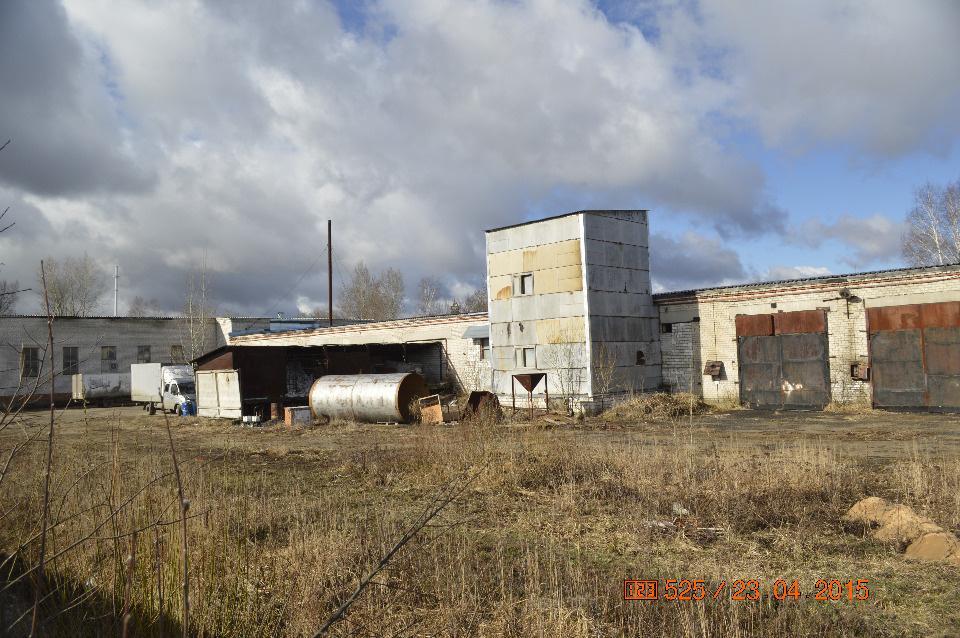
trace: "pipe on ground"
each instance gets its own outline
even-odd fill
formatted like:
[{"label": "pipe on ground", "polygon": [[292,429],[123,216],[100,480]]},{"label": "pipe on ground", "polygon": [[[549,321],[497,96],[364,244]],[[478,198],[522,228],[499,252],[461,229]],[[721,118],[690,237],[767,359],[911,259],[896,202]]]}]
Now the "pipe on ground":
[{"label": "pipe on ground", "polygon": [[408,422],[412,419],[411,407],[414,401],[429,393],[423,377],[415,373],[389,373],[384,374],[328,375],[318,378],[311,386],[308,397],[311,413],[314,419],[321,417],[350,419],[355,421],[378,422],[385,421]]}]

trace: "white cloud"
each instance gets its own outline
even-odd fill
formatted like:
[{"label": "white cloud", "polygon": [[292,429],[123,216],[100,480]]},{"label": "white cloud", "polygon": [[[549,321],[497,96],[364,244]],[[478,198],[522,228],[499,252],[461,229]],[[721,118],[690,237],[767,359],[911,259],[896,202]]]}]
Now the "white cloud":
[{"label": "white cloud", "polygon": [[956,37],[960,18],[960,4],[952,0],[932,0],[924,3],[846,0],[783,0],[776,2],[742,2],[735,0],[703,0],[700,4],[701,21],[694,35],[714,53],[721,51],[723,73],[734,89],[731,109],[760,130],[768,144],[805,148],[823,142],[831,145],[850,144],[867,154],[894,156],[922,149],[944,152],[953,144],[960,129],[960,38]]},{"label": "white cloud", "polygon": [[831,274],[831,270],[827,267],[819,266],[772,266],[758,279],[762,281],[774,281],[816,277]]},{"label": "white cloud", "polygon": [[[48,233],[16,237],[21,246],[6,251],[4,277],[31,279],[37,255],[88,250],[107,265],[120,262],[128,294],[159,298],[169,310],[179,307],[184,271],[206,253],[224,309],[272,313],[325,297],[325,277],[310,267],[325,248],[325,219],[333,218],[338,280],[360,258],[375,268],[400,267],[411,290],[420,275],[434,275],[458,291],[481,281],[484,228],[517,221],[524,211],[564,191],[606,207],[667,207],[731,237],[784,230],[784,213],[769,199],[761,167],[735,154],[721,124],[739,118],[759,128],[770,143],[790,142],[809,132],[815,140],[844,139],[892,153],[927,141],[952,103],[956,40],[943,40],[946,5],[913,6],[901,16],[875,18],[853,5],[838,17],[824,5],[786,9],[782,18],[757,5],[709,3],[689,12],[686,4],[654,3],[660,35],[653,41],[631,24],[612,23],[588,1],[384,0],[370,3],[365,32],[344,30],[334,6],[322,1],[281,6],[268,2],[66,0],[66,13],[50,0],[36,0],[49,10],[44,21],[4,21],[8,31],[37,30],[15,53],[22,64],[1,69],[62,98],[37,112],[0,105],[0,125],[55,133],[56,144],[0,153],[0,180],[14,205],[11,215],[38,214]],[[903,43],[923,30],[936,51],[904,50]],[[720,246],[728,275],[743,274],[735,251]],[[47,76],[28,71],[33,59],[70,72]],[[660,281],[693,282],[709,274],[660,273]],[[714,62],[705,59],[703,43],[729,52]],[[848,240],[868,255],[877,252],[852,235]],[[825,39],[823,52],[810,39],[819,29]],[[892,47],[907,60],[899,65],[885,50]],[[9,43],[0,37],[0,58],[9,54]],[[306,271],[298,290],[283,292]],[[55,132],[85,130],[85,138]],[[843,42],[858,42],[855,57]]]}]

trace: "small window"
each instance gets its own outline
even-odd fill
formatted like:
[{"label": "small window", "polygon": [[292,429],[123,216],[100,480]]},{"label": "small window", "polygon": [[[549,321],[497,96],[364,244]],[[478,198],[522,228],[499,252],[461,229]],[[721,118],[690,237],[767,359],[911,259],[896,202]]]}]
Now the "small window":
[{"label": "small window", "polygon": [[668,333],[672,333],[673,331],[673,324],[671,323],[660,323],[661,327],[660,332],[665,334]]},{"label": "small window", "polygon": [[34,378],[39,376],[40,364],[39,348],[35,347],[24,347],[21,351],[21,375],[23,378],[32,377]]},{"label": "small window", "polygon": [[176,383],[172,383],[171,385],[170,383],[170,393],[175,395],[179,393],[179,389],[177,384]]},{"label": "small window", "polygon": [[118,372],[117,350],[116,346],[101,346],[101,373],[113,373]]},{"label": "small window", "polygon": [[637,350],[636,355],[636,365],[645,365],[645,355],[643,351],[641,350]]},{"label": "small window", "polygon": [[535,347],[524,347],[517,350],[517,363],[519,368],[536,368],[535,353]]},{"label": "small window", "polygon": [[147,345],[142,345],[137,347],[137,363],[151,363],[151,346]]},{"label": "small window", "polygon": [[480,346],[480,360],[488,360],[490,357],[490,342],[489,338],[484,338],[476,340]]},{"label": "small window", "polygon": [[533,294],[533,273],[525,273],[527,274],[522,274],[516,277],[514,281],[515,285],[514,295],[516,296]]},{"label": "small window", "polygon": [[79,347],[63,347],[63,375],[73,375],[79,373]]},{"label": "small window", "polygon": [[164,384],[164,388],[163,391],[165,394],[170,393],[171,389],[171,384],[167,383],[168,384]]},{"label": "small window", "polygon": [[172,362],[175,363],[184,363],[183,346],[178,344],[176,345],[172,345],[170,350]]}]

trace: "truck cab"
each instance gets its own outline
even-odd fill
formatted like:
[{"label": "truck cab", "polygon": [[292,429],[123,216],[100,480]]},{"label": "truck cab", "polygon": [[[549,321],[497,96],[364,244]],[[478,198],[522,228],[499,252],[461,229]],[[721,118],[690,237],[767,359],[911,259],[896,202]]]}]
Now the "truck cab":
[{"label": "truck cab", "polygon": [[196,404],[196,393],[194,380],[181,378],[165,381],[162,388],[162,409],[172,411],[177,414],[189,414],[195,411],[194,407]]}]

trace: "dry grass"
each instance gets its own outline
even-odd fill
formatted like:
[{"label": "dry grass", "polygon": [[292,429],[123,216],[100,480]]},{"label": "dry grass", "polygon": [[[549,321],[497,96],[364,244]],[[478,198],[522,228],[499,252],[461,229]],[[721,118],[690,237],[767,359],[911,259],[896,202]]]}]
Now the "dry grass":
[{"label": "dry grass", "polygon": [[[880,467],[875,460],[844,456],[823,442],[761,444],[699,430],[695,442],[669,432],[629,436],[587,431],[545,431],[515,428],[326,426],[315,430],[255,430],[183,421],[175,431],[190,506],[191,626],[198,635],[237,636],[309,635],[383,555],[440,485],[483,467],[465,494],[398,556],[332,635],[555,636],[949,636],[960,628],[955,592],[960,584],[958,569],[909,563],[888,547],[842,529],[838,518],[849,505],[868,493],[904,502],[948,528],[960,525],[960,459],[944,453],[932,457],[907,444],[901,456]],[[177,521],[176,488],[170,476],[149,484],[171,470],[158,418],[96,419],[67,428],[55,454],[50,555],[93,533],[90,540],[48,562],[58,588],[45,607],[46,632],[56,635],[117,635],[125,601],[134,611],[132,635],[169,635],[179,626],[179,567],[177,525],[150,526],[155,520]],[[809,594],[816,578],[871,579],[871,599],[867,603],[798,601],[772,602],[631,603],[621,600],[623,578],[685,578],[710,581],[758,578],[768,587],[776,578],[798,579]],[[9,555],[17,551],[19,566],[32,564],[43,451],[38,445],[0,485],[0,548]],[[658,531],[647,522],[673,520],[677,504],[688,511],[689,526],[723,528],[718,539]],[[124,562],[133,530],[138,528],[135,571],[128,592]]]},{"label": "dry grass", "polygon": [[601,416],[603,420],[621,422],[646,421],[670,421],[688,417],[691,411],[696,415],[703,414],[711,410],[709,405],[703,402],[701,398],[687,393],[670,393],[658,392],[639,394],[635,395],[605,411]]}]

